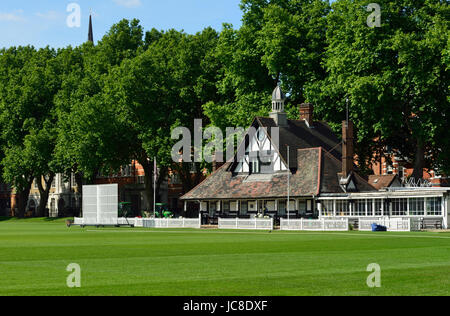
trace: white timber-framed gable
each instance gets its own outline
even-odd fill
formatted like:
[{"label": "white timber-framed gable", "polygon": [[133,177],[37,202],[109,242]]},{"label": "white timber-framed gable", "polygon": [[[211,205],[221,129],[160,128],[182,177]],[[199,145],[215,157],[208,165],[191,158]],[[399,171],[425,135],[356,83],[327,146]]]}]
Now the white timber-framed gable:
[{"label": "white timber-framed gable", "polygon": [[278,149],[272,142],[271,138],[268,135],[266,128],[259,126],[254,133],[247,133],[250,138],[245,149],[245,154],[241,157],[239,157],[236,166],[233,171],[235,173],[243,173],[247,174],[254,173],[260,173],[269,174],[288,170],[287,166],[281,158]]}]

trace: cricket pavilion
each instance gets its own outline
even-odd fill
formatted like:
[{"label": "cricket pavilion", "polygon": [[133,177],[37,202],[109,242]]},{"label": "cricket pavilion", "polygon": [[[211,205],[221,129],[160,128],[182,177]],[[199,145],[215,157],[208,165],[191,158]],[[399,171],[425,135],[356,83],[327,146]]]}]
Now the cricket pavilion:
[{"label": "cricket pavilion", "polygon": [[201,213],[208,214],[210,219],[233,217],[248,218],[267,216],[277,219],[282,218],[346,218],[353,220],[387,217],[404,218],[414,218],[437,228],[448,228],[448,215],[450,211],[449,187],[402,187],[400,181],[392,181],[392,177],[372,177],[370,182],[359,174],[354,163],[353,136],[353,125],[351,121],[344,121],[342,125],[342,140],[336,136],[326,122],[314,121],[314,109],[312,104],[300,104],[300,120],[289,120],[284,110],[285,96],[279,86],[274,89],[272,97],[272,111],[269,117],[256,117],[249,129],[257,132],[247,133],[240,146],[246,150],[224,164],[201,183],[181,198],[185,203],[199,203]]}]

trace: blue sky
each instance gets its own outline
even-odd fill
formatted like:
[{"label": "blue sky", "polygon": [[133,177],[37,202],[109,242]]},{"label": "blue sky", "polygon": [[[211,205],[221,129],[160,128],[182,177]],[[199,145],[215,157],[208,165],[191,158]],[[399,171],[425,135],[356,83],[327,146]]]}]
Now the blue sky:
[{"label": "blue sky", "polygon": [[[180,30],[184,29],[188,33],[195,33],[210,25],[220,31],[224,22],[230,23],[237,27],[241,25],[242,12],[239,7],[240,0],[88,0],[1,0],[0,5],[0,47],[6,47],[31,44],[37,47],[43,47],[47,45],[54,47],[63,47],[69,45],[76,46],[87,40],[89,13],[92,9],[94,29],[94,38],[96,42],[109,30],[110,26],[124,18],[130,19],[138,18],[145,30],[156,28],[162,30],[173,28]],[[66,21],[71,12],[67,12],[67,6],[72,3],[78,4],[81,10],[81,27],[68,27]]]}]

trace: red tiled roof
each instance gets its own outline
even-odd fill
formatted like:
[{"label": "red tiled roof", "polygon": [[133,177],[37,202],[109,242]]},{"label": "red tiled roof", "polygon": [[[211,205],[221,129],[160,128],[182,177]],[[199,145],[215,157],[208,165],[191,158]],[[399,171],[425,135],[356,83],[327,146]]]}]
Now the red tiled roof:
[{"label": "red tiled roof", "polygon": [[[276,173],[272,175],[257,174],[249,175],[233,175],[231,171],[227,171],[228,167],[231,164],[228,162],[211,175],[200,184],[180,199],[187,200],[218,199],[242,199],[267,197],[268,198],[285,197],[287,194],[287,172],[282,172]],[[290,192],[291,196],[309,196],[316,195],[318,191],[320,148],[298,149],[297,160],[297,169],[295,173],[291,175],[290,184]]]},{"label": "red tiled roof", "polygon": [[[290,149],[290,168],[291,172],[290,185],[290,196],[297,197],[318,195],[322,193],[340,193],[344,192],[339,183],[341,168],[341,148],[339,140],[325,122],[314,122],[313,128],[309,128],[304,121],[294,120],[288,120],[288,127],[280,127],[279,137],[280,135],[279,152],[283,161],[287,162],[287,145]],[[237,163],[232,161],[225,164],[192,190],[180,198],[184,200],[246,199],[261,198],[281,198],[287,196],[287,172],[279,172],[271,175],[257,174],[250,175],[246,174],[233,174],[233,165]],[[353,171],[352,178],[358,191],[371,191],[375,190],[368,182]],[[257,117],[252,124],[266,127],[270,135],[270,128],[275,126],[273,119]]]},{"label": "red tiled roof", "polygon": [[392,184],[396,177],[396,175],[395,174],[392,174],[388,175],[370,175],[369,178],[369,184],[379,190],[379,189],[383,188],[388,187]]}]

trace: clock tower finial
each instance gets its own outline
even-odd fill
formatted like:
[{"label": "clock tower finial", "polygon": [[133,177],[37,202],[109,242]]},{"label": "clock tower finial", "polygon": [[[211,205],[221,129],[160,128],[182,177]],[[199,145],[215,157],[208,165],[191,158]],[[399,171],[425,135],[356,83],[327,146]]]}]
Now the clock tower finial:
[{"label": "clock tower finial", "polygon": [[284,110],[285,101],[286,97],[281,88],[278,84],[277,86],[272,93],[272,112],[270,113],[270,117],[274,119],[275,123],[279,126],[286,126],[288,125],[287,120],[287,115]]}]

